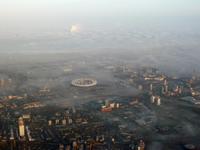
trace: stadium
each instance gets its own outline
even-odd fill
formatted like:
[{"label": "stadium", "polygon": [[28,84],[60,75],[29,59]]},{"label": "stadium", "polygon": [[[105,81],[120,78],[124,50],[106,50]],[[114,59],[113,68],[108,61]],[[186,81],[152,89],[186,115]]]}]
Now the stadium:
[{"label": "stadium", "polygon": [[78,79],[72,80],[71,84],[76,87],[92,87],[97,85],[97,81],[95,79],[89,78],[82,78]]}]

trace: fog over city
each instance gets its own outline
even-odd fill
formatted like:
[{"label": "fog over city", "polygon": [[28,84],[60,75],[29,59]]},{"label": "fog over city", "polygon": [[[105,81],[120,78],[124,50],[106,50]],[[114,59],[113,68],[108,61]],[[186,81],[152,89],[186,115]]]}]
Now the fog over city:
[{"label": "fog over city", "polygon": [[200,0],[0,0],[0,149],[5,150],[25,149],[35,150],[129,150],[200,150],[200,145],[200,122],[199,118],[200,110],[200,10]]},{"label": "fog over city", "polygon": [[127,57],[136,64],[152,65],[166,69],[170,68],[180,73],[186,73],[192,69],[200,69],[199,62],[200,21],[199,16],[200,16],[199,1],[195,0],[188,1],[176,0],[153,0],[149,1],[143,0],[109,1],[104,0],[100,1],[87,0],[83,2],[79,0],[63,0],[53,1],[49,0],[37,1],[32,0],[28,1],[23,0],[19,1],[6,1],[0,0],[1,7],[0,12],[1,21],[0,26],[0,51],[2,54],[25,53],[67,53],[71,52],[90,53],[108,52],[117,53],[121,56],[125,56],[126,61]]}]

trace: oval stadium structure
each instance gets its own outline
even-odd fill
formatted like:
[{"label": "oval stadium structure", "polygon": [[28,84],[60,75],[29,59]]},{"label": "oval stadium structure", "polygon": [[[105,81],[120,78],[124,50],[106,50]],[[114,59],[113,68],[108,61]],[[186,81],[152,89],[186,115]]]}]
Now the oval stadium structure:
[{"label": "oval stadium structure", "polygon": [[82,78],[78,79],[72,80],[71,84],[74,86],[79,87],[92,87],[97,85],[97,81],[95,79],[89,78]]}]

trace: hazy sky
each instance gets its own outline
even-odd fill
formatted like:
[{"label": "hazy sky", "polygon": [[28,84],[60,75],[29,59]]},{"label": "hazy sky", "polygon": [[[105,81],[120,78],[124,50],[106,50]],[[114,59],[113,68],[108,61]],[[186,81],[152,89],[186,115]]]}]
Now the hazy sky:
[{"label": "hazy sky", "polygon": [[22,28],[32,25],[33,26],[39,26],[39,25],[47,27],[49,24],[53,24],[57,23],[58,25],[64,22],[75,23],[82,23],[81,20],[86,20],[90,17],[95,17],[98,21],[98,19],[107,20],[102,17],[111,17],[115,18],[118,17],[119,19],[124,17],[145,16],[149,17],[150,16],[200,16],[200,0],[0,0],[0,31],[11,30],[15,30],[18,26]]},{"label": "hazy sky", "polygon": [[200,0],[0,0],[0,14],[1,18],[8,17],[21,17],[19,18],[34,16],[40,17],[45,16],[49,17],[49,16],[57,14],[67,16],[84,16],[103,15],[101,16],[108,15],[119,15],[117,14],[126,15],[146,16],[153,15],[157,15],[161,16],[170,15],[174,16],[187,15],[200,15]]},{"label": "hazy sky", "polygon": [[[34,51],[38,52],[55,51],[65,51],[106,50],[126,51],[140,52],[144,57],[138,57],[141,62],[145,61],[149,59],[156,63],[162,61],[165,65],[170,61],[183,67],[182,63],[199,66],[199,54],[200,24],[200,0],[0,0],[0,52],[27,52]],[[70,31],[76,32],[71,33]]]},{"label": "hazy sky", "polygon": [[[102,48],[113,47],[117,48],[126,46],[126,47],[131,48],[137,42],[139,46],[142,46],[141,42],[152,43],[162,39],[163,36],[163,41],[169,40],[176,39],[180,39],[180,36],[191,38],[193,42],[193,37],[199,37],[199,27],[200,7],[200,0],[0,0],[0,51],[10,49],[69,49],[73,47],[77,47],[81,48],[85,47],[90,48],[98,47],[97,45]],[[71,27],[76,30],[76,24],[80,30],[80,34],[76,34],[76,37],[70,34]],[[144,38],[149,40],[150,41],[145,41]],[[142,20],[143,16],[145,21]]]}]

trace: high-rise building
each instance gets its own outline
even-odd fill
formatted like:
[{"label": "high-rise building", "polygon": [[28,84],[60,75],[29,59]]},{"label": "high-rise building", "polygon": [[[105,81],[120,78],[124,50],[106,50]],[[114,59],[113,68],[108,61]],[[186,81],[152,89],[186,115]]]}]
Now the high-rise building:
[{"label": "high-rise building", "polygon": [[56,118],[55,123],[57,126],[60,122],[60,120],[58,119],[57,120]]},{"label": "high-rise building", "polygon": [[161,92],[164,96],[165,93],[165,89],[166,88],[162,87]]},{"label": "high-rise building", "polygon": [[67,120],[65,119],[63,119],[62,122],[63,125],[66,125],[67,124]]},{"label": "high-rise building", "polygon": [[165,92],[168,93],[168,85],[166,85],[165,88]]},{"label": "high-rise building", "polygon": [[151,103],[154,103],[155,101],[156,96],[155,98],[155,96],[151,96]]},{"label": "high-rise building", "polygon": [[161,105],[161,100],[160,96],[153,96],[152,94],[151,98],[151,102],[152,104],[155,103],[157,105]]},{"label": "high-rise building", "polygon": [[182,89],[184,88],[180,87],[179,88],[179,89],[178,93],[181,94],[182,94]]},{"label": "high-rise building", "polygon": [[140,140],[138,150],[144,150],[145,148],[145,144],[143,140]]},{"label": "high-rise building", "polygon": [[110,103],[109,100],[105,100],[105,106],[108,107],[109,107]]},{"label": "high-rise building", "polygon": [[68,118],[68,123],[71,124],[72,124],[73,120],[70,118]]},{"label": "high-rise building", "polygon": [[164,81],[164,85],[165,87],[168,83],[166,79]]},{"label": "high-rise building", "polygon": [[53,125],[52,124],[52,120],[49,120],[48,123],[49,126]]},{"label": "high-rise building", "polygon": [[153,91],[153,84],[150,84],[150,91]]},{"label": "high-rise building", "polygon": [[25,130],[24,121],[22,117],[21,116],[18,120],[19,130],[19,136],[23,138],[25,135]]},{"label": "high-rise building", "polygon": [[159,97],[157,97],[157,103],[155,104],[160,105],[161,105],[161,98]]}]

